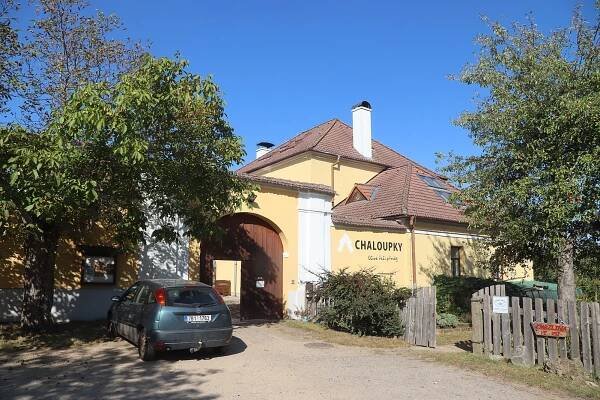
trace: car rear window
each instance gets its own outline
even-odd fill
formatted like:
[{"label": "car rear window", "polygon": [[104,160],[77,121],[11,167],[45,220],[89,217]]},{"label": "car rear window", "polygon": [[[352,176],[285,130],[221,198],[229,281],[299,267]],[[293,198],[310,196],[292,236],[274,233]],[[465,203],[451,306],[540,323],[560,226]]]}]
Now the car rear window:
[{"label": "car rear window", "polygon": [[216,305],[218,301],[211,288],[191,287],[178,287],[174,288],[167,288],[167,306],[199,306]]}]

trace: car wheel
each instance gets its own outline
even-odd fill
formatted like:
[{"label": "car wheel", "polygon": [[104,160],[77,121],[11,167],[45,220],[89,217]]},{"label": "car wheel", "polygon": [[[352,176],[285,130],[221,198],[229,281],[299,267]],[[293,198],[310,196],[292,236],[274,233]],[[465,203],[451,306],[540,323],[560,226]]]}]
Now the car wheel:
[{"label": "car wheel", "polygon": [[145,331],[143,329],[139,332],[138,339],[138,351],[140,359],[144,361],[153,361],[156,357],[156,352],[149,340]]},{"label": "car wheel", "polygon": [[109,339],[113,340],[117,338],[118,336],[118,334],[116,330],[116,327],[113,321],[108,321],[107,326],[107,335]]}]

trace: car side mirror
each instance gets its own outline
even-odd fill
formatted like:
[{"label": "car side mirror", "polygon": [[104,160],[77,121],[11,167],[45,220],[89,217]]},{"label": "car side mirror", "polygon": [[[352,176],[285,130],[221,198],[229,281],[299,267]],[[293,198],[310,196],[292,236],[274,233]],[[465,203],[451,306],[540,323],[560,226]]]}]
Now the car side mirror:
[{"label": "car side mirror", "polygon": [[113,296],[111,299],[112,302],[121,302],[121,297],[119,296]]}]

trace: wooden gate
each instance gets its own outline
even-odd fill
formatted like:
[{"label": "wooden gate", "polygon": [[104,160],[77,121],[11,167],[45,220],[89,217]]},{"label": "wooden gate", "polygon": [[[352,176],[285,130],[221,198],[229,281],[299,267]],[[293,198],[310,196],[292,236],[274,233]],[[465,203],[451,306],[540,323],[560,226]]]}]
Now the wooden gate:
[{"label": "wooden gate", "polygon": [[410,344],[427,347],[436,347],[436,287],[425,287],[417,289],[415,296],[408,299],[405,307],[401,309],[400,314],[405,328],[404,339]]},{"label": "wooden gate", "polygon": [[221,218],[218,223],[223,230],[223,236],[212,240],[205,240],[201,242],[200,275],[202,281],[212,285],[214,276],[212,265],[212,260],[241,260],[241,284],[240,311],[242,319],[263,319],[274,320],[283,318],[283,246],[278,233],[269,223],[254,215],[245,213],[239,213]]},{"label": "wooden gate", "polygon": [[[542,365],[546,362],[570,359],[581,361],[586,370],[600,377],[600,303],[582,303],[547,300],[516,297],[509,298],[507,313],[494,312],[494,297],[505,297],[505,285],[495,285],[473,293],[471,303],[473,334],[473,353],[478,354],[500,356],[516,363],[528,365]],[[561,337],[536,335],[533,327],[534,323],[567,325],[566,333]],[[501,304],[504,299],[497,299]]]}]

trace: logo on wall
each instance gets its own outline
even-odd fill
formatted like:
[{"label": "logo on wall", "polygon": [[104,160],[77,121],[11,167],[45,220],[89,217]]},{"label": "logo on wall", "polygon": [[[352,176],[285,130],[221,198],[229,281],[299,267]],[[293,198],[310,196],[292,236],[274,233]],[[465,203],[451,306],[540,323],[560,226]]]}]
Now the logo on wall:
[{"label": "logo on wall", "polygon": [[351,240],[347,233],[343,233],[345,234],[340,238],[337,249],[338,252],[342,252],[345,247],[351,253],[354,251]]}]

